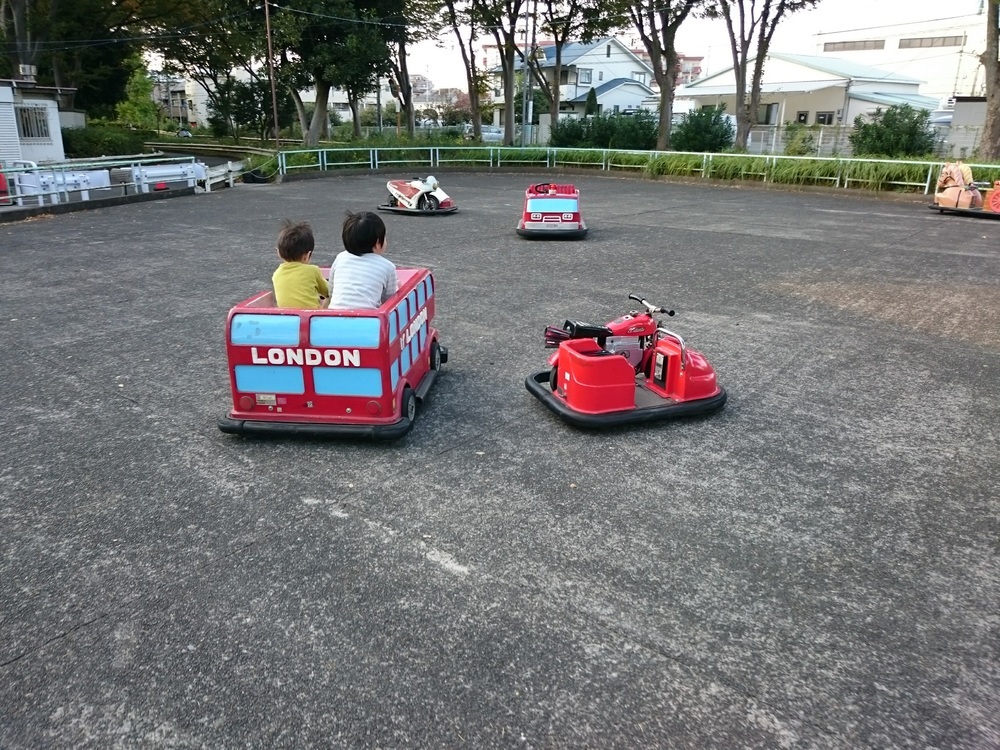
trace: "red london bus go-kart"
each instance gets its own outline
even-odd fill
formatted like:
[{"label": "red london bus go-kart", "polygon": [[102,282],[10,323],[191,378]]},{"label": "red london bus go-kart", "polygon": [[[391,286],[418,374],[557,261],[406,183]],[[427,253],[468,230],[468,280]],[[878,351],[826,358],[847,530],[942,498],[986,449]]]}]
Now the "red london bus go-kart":
[{"label": "red london bus go-kart", "polygon": [[602,326],[567,320],[562,328],[550,326],[545,330],[545,347],[558,349],[549,359],[550,369],[530,374],[525,382],[528,391],[566,422],[578,427],[599,428],[709,413],[724,407],[727,393],[718,383],[715,371],[702,354],[688,347],[681,336],[663,327],[653,314],[663,313],[671,317],[675,312],[654,305],[635,295],[628,296],[643,306],[643,310],[630,312]]},{"label": "red london bus go-kart", "polygon": [[587,233],[587,227],[582,217],[580,205],[580,194],[576,187],[570,184],[540,183],[529,186],[525,191],[524,206],[516,231],[519,236],[529,239],[583,239]]},{"label": "red london bus go-kart", "polygon": [[414,424],[418,401],[425,399],[448,355],[433,324],[436,297],[434,277],[427,268],[398,268],[399,291],[377,310],[301,310],[275,307],[273,292],[265,291],[237,304],[229,312],[226,329],[232,408],[217,424],[223,432],[237,434],[288,434],[389,439],[403,436]]}]

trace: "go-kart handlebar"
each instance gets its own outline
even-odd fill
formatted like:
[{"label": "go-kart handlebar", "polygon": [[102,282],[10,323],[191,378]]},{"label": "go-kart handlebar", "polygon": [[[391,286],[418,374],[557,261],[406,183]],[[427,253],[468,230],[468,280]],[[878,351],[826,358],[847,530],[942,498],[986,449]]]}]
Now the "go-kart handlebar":
[{"label": "go-kart handlebar", "polygon": [[650,314],[658,313],[662,313],[668,316],[674,316],[675,311],[671,310],[651,304],[646,300],[634,294],[628,294],[629,299],[636,301],[644,306]]}]

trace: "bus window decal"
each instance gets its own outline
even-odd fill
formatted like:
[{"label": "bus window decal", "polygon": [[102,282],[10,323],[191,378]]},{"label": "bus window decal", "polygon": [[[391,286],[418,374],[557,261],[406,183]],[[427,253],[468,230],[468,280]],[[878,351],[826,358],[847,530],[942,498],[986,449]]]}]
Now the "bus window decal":
[{"label": "bus window decal", "polygon": [[382,397],[382,386],[381,371],[376,368],[354,368],[346,370],[342,368],[317,367],[313,369],[313,380],[316,393],[321,395],[378,398]]},{"label": "bus window decal", "polygon": [[235,345],[299,346],[300,317],[296,315],[279,315],[251,313],[233,314],[230,330],[230,342]]},{"label": "bus window decal", "polygon": [[340,317],[315,315],[310,318],[310,344],[315,347],[364,348],[378,348],[380,344],[380,319],[376,317]]},{"label": "bus window decal", "polygon": [[244,393],[266,393],[301,394],[305,392],[304,383],[303,368],[294,366],[254,365],[236,365],[234,368],[237,390]]}]

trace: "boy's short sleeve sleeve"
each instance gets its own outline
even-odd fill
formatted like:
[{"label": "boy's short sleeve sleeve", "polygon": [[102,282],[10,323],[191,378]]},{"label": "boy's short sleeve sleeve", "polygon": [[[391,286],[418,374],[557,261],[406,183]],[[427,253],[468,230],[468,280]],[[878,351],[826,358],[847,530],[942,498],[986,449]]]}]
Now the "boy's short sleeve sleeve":
[{"label": "boy's short sleeve sleeve", "polygon": [[330,298],[330,290],[329,285],[326,279],[324,279],[322,271],[319,267],[314,266],[316,273],[316,280],[317,290],[320,296],[326,298]]},{"label": "boy's short sleeve sleeve", "polygon": [[382,302],[384,302],[390,298],[398,289],[398,278],[394,264],[388,261],[388,266],[386,270],[386,282],[382,297]]}]

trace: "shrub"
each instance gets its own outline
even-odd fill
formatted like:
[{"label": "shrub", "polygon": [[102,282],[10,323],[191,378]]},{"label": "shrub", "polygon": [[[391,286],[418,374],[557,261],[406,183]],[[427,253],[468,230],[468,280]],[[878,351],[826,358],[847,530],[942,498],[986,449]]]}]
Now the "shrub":
[{"label": "shrub", "polygon": [[804,156],[815,155],[817,151],[814,135],[805,124],[787,122],[784,127],[784,154],[791,156]]},{"label": "shrub", "polygon": [[657,123],[653,114],[645,111],[639,111],[632,114],[620,114],[602,115],[580,119],[561,119],[553,126],[550,138],[550,145],[557,147],[590,148],[610,148],[626,150],[651,150],[656,147]]},{"label": "shrub", "polygon": [[151,131],[137,130],[111,125],[93,125],[83,128],[61,129],[65,153],[68,158],[95,158],[105,156],[132,155],[144,153],[144,141],[152,139],[154,135]]},{"label": "shrub", "polygon": [[732,147],[735,137],[735,129],[730,118],[724,115],[725,105],[720,105],[712,108],[708,108],[688,113],[672,131],[670,141],[671,148],[680,151],[705,152],[722,152]]},{"label": "shrub", "polygon": [[884,111],[880,107],[866,119],[862,114],[854,119],[854,130],[849,136],[855,156],[918,157],[932,154],[935,146],[934,134],[929,124],[930,113],[925,110],[917,110],[907,104],[891,106]]}]

